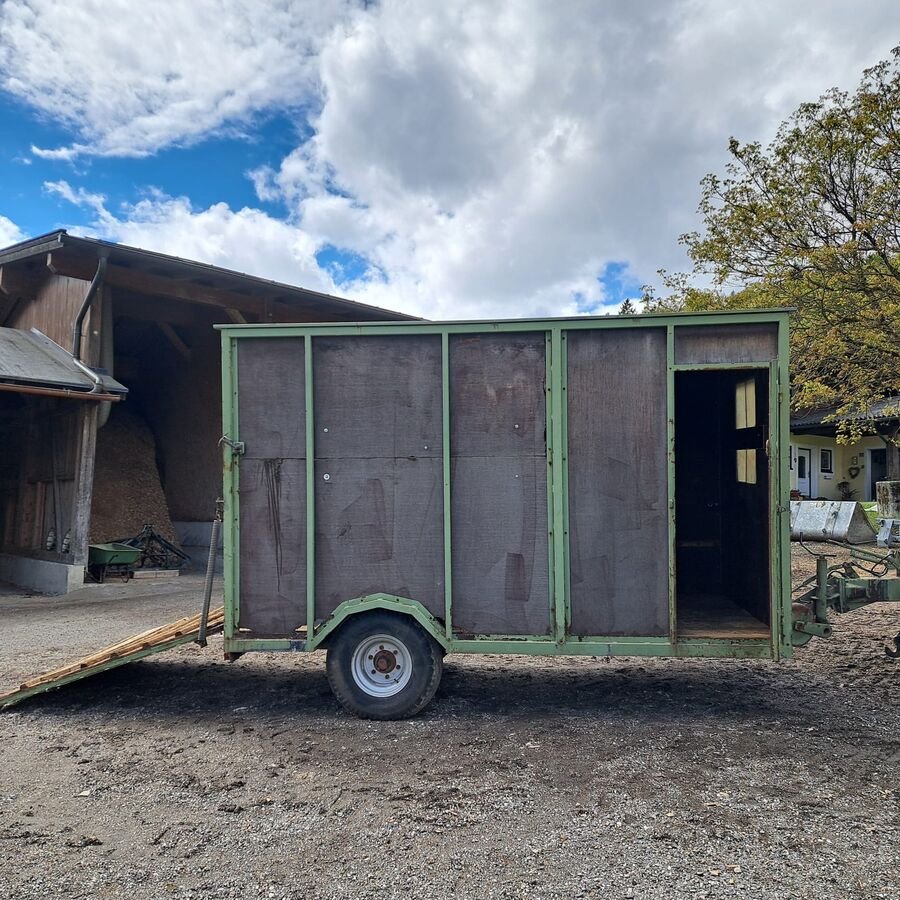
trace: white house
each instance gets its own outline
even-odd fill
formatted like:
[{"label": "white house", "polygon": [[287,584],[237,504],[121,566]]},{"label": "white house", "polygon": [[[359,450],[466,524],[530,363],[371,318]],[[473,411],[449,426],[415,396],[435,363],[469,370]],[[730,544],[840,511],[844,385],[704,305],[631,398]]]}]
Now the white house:
[{"label": "white house", "polygon": [[[820,409],[791,416],[791,489],[805,498],[846,499],[869,501],[875,499],[875,483],[887,479],[887,443],[880,435],[867,436],[850,445],[838,444],[836,438],[836,421],[823,421],[834,414],[834,409]],[[880,429],[890,433],[897,429],[898,419],[896,415],[877,416],[875,420]],[[878,405],[886,411],[900,403],[900,398],[890,398]]]}]

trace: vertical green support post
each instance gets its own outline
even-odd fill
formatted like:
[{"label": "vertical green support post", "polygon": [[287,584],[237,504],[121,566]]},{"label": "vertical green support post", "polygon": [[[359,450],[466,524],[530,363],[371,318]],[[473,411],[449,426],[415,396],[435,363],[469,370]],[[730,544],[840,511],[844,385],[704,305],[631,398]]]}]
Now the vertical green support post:
[{"label": "vertical green support post", "polygon": [[[777,542],[778,566],[772,566],[773,574],[779,580],[775,586],[777,603],[775,612],[780,612],[781,622],[780,639],[773,648],[775,658],[779,659],[784,651],[790,652],[792,645],[791,577],[790,554],[790,439],[790,425],[789,316],[783,313],[778,323],[777,406],[777,429],[769,429],[774,440],[771,450],[777,454],[777,492],[774,499],[775,538]],[[779,636],[777,620],[773,622],[773,636]]]},{"label": "vertical green support post", "polygon": [[[223,560],[225,573],[224,632],[226,638],[231,638],[234,634],[238,619],[239,591],[239,524],[237,504],[238,476],[236,466],[236,458],[232,448],[226,441],[222,441],[224,518],[223,535]],[[238,405],[236,359],[236,341],[223,331],[221,345],[221,364],[223,384],[222,406],[223,436],[232,440],[236,439]]]},{"label": "vertical green support post", "polygon": [[547,450],[552,502],[552,519],[550,531],[550,549],[555,641],[561,644],[566,640],[566,629],[569,600],[566,589],[566,569],[565,536],[567,532],[565,495],[567,491],[564,421],[565,391],[565,357],[564,346],[565,338],[560,327],[553,327],[550,333],[550,379],[548,385],[548,403],[549,421]]},{"label": "vertical green support post", "polygon": [[450,376],[449,361],[449,337],[446,331],[441,333],[442,375],[442,458],[443,480],[443,529],[445,632],[448,639],[452,639],[452,555],[451,490]]},{"label": "vertical green support post", "polygon": [[675,371],[674,326],[670,324],[666,328],[666,443],[667,465],[667,528],[669,637],[672,642],[677,641],[677,602],[676,507],[675,448]]},{"label": "vertical green support post", "polygon": [[306,561],[307,587],[306,591],[307,607],[306,621],[307,627],[307,640],[313,637],[315,621],[315,499],[316,493],[315,470],[315,431],[313,373],[313,344],[311,335],[307,332],[304,336],[305,431],[306,473]]}]

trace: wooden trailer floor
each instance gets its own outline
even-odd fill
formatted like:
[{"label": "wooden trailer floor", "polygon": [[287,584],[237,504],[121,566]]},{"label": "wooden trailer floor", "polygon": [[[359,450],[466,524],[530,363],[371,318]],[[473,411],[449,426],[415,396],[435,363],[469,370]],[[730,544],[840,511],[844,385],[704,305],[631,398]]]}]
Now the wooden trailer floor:
[{"label": "wooden trailer floor", "polygon": [[679,638],[748,639],[768,639],[770,635],[769,626],[733,602],[718,595],[690,595],[680,599],[677,611],[677,633]]},{"label": "wooden trailer floor", "polygon": [[[0,709],[6,708],[37,694],[57,688],[64,685],[196,640],[199,634],[201,615],[197,614],[145,631],[56,669],[44,673],[27,680],[17,688],[0,694]],[[221,607],[209,613],[207,634],[211,635],[222,631],[224,626],[224,611]]]}]

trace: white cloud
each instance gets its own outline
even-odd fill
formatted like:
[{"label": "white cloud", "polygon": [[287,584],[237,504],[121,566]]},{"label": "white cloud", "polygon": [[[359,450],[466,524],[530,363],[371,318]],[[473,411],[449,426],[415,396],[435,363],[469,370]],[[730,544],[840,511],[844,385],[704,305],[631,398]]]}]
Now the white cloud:
[{"label": "white cloud", "polygon": [[300,229],[255,209],[245,208],[233,210],[221,202],[204,209],[195,209],[187,197],[170,197],[157,191],[133,205],[126,205],[117,213],[110,211],[104,196],[74,189],[65,181],[45,184],[46,189],[90,211],[94,217],[91,227],[69,229],[74,233],[96,236],[125,244],[211,264],[325,292],[338,293],[330,275],[317,264],[315,256],[320,244]]},{"label": "white cloud", "polygon": [[25,240],[27,236],[18,226],[7,217],[0,215],[0,248]]},{"label": "white cloud", "polygon": [[240,124],[251,130],[255,112],[293,107],[313,136],[277,164],[248,173],[262,202],[284,201],[285,218],[219,204],[195,210],[187,199],[153,195],[115,214],[69,187],[69,199],[92,208],[105,236],[332,290],[331,276],[315,264],[315,252],[329,244],[372,262],[367,275],[337,289],[358,299],[439,317],[562,314],[604,300],[598,276],[611,261],[627,261],[632,276],[652,280],[657,267],[678,268],[686,264],[676,236],[695,226],[699,178],[723,167],[728,136],[765,140],[796,106],[835,85],[852,88],[864,67],[887,55],[896,36],[888,33],[895,0],[856,5],[824,0],[816,5],[770,0],[750,4],[715,0],[679,0],[666,4],[599,4],[592,0],[510,0],[502,5],[453,0],[433,4],[388,0],[361,13],[348,2],[285,4],[273,0],[146,4],[85,2],[60,6],[48,0],[8,0],[0,9],[0,65],[7,90],[76,128],[78,141],[51,154],[140,154]]},{"label": "white cloud", "polygon": [[3,89],[71,127],[80,139],[64,148],[34,148],[42,158],[71,159],[84,153],[138,157],[169,145],[199,139],[222,127],[250,127],[253,115],[261,109],[302,103],[308,98],[315,79],[316,52],[323,37],[357,6],[352,0],[200,0],[155,0],[151,3],[135,3],[130,0],[82,0],[76,3],[60,3],[55,0],[6,0],[0,6],[0,70]]}]

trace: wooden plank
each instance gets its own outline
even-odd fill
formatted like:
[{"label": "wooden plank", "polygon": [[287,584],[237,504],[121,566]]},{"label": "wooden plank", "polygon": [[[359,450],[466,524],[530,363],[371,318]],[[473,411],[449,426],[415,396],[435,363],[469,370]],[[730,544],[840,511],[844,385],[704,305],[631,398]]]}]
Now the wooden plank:
[{"label": "wooden plank", "polygon": [[550,629],[546,440],[545,335],[541,333],[461,335],[450,337],[452,566],[453,572],[453,624],[456,635],[487,634],[548,634]]},{"label": "wooden plank", "polygon": [[777,325],[770,323],[736,325],[675,326],[675,364],[739,363],[752,362],[766,363],[778,357],[777,334]]},{"label": "wooden plank", "polygon": [[169,323],[162,321],[158,321],[157,325],[160,330],[165,336],[169,343],[184,360],[190,361],[192,354],[191,348],[188,346]]},{"label": "wooden plank", "polygon": [[438,335],[404,335],[339,338],[313,338],[313,354],[316,449],[316,617],[328,616],[340,602],[370,593],[383,592],[417,600],[436,616],[444,615],[441,346]]},{"label": "wooden plank", "polygon": [[240,462],[239,506],[241,537],[239,628],[251,631],[255,637],[275,637],[288,635],[306,621],[306,472],[304,460],[292,458],[243,458]]},{"label": "wooden plank", "polygon": [[305,459],[305,386],[304,343],[302,338],[269,338],[265,339],[243,339],[238,344],[238,439],[245,442],[245,459]]},{"label": "wooden plank", "polygon": [[[201,615],[197,614],[135,635],[66,665],[26,680],[19,687],[0,694],[0,709],[9,707],[29,697],[146,657],[195,640],[199,634]],[[224,609],[221,607],[209,613],[207,634],[215,634],[224,628]]]},{"label": "wooden plank", "polygon": [[325,619],[342,601],[373,593],[381,592],[417,600],[437,617],[444,617],[443,510],[442,459],[433,457],[421,459],[391,458],[356,458],[316,460],[316,617]]},{"label": "wooden plank", "polygon": [[666,330],[643,328],[568,332],[568,386],[571,630],[574,635],[662,636],[669,633],[666,418]]}]

